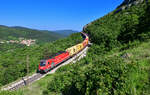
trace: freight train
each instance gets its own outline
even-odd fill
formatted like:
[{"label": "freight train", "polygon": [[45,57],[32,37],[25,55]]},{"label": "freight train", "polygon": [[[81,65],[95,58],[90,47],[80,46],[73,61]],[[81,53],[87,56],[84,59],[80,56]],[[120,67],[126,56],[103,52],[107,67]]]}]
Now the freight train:
[{"label": "freight train", "polygon": [[83,35],[84,41],[83,42],[71,47],[67,49],[63,52],[61,52],[57,54],[53,57],[45,60],[41,60],[39,65],[38,68],[38,72],[43,73],[45,73],[59,65],[63,62],[67,60],[75,55],[87,46],[89,42],[89,38],[87,34],[82,32],[81,31],[82,37]]}]

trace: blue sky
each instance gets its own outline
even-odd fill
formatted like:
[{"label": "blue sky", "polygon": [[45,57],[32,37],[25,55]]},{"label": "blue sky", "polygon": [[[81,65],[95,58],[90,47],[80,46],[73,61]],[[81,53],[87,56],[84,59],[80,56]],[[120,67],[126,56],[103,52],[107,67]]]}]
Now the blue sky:
[{"label": "blue sky", "polygon": [[15,26],[22,26],[36,29],[49,30],[54,30],[71,29],[81,31],[83,26],[92,21],[98,18],[103,16],[109,12],[115,9],[119,4],[123,2],[123,0],[0,0],[0,25]]}]

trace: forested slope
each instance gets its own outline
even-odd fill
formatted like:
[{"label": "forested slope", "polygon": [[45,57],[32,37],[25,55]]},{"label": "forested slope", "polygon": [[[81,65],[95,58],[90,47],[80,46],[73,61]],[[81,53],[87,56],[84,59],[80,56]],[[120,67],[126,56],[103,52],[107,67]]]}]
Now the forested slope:
[{"label": "forested slope", "polygon": [[46,42],[54,41],[58,39],[63,38],[64,36],[57,33],[52,32],[48,31],[50,32],[45,31],[45,32],[43,31],[31,29],[22,27],[9,27],[0,25],[0,40],[15,40],[20,38],[31,39],[36,39],[37,41],[37,43],[41,43]]},{"label": "forested slope", "polygon": [[86,29],[84,31],[90,35],[90,38],[92,42],[96,44],[106,48],[106,50],[110,50],[115,47],[117,47],[123,44],[124,44],[137,40],[143,41],[147,39],[149,39],[150,35],[150,17],[149,19],[150,14],[150,10],[149,3],[143,2],[145,3],[140,4],[136,6],[133,6],[127,9],[115,14],[115,11],[95,21],[88,25]]},{"label": "forested slope", "polygon": [[57,31],[53,31],[55,32],[65,36],[68,36],[73,33],[77,33],[79,31],[69,30],[55,30]]}]

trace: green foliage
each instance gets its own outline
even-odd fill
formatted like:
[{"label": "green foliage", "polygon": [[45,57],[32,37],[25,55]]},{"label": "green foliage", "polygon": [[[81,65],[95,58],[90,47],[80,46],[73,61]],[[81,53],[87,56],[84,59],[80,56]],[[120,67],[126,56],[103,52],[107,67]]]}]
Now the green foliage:
[{"label": "green foliage", "polygon": [[21,44],[9,43],[10,44],[4,43],[6,44],[0,44],[0,52],[10,52],[16,50],[18,48],[22,48],[26,46]]},{"label": "green foliage", "polygon": [[[125,88],[128,86],[126,82],[129,70],[129,66],[123,62],[123,60],[119,58],[106,58],[108,59],[99,60],[92,63],[94,64],[85,65],[84,67],[80,67],[81,64],[86,64],[84,63],[78,63],[74,65],[70,65],[68,69],[62,73],[57,74],[53,80],[49,83],[48,88],[49,92],[59,92],[64,94],[65,95],[94,95],[109,94],[109,95],[113,93],[116,94],[124,94],[128,93],[128,89]],[[66,67],[65,65],[64,69]]]}]

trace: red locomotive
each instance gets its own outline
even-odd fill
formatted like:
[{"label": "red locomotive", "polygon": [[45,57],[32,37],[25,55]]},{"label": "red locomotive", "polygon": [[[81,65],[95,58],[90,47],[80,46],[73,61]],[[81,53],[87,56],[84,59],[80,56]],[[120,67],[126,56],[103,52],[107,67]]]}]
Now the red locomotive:
[{"label": "red locomotive", "polygon": [[68,52],[62,52],[58,54],[54,57],[46,60],[41,60],[39,66],[38,72],[48,72],[48,71],[56,66],[66,60],[70,57]]}]

